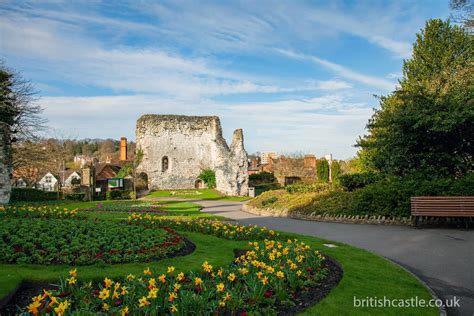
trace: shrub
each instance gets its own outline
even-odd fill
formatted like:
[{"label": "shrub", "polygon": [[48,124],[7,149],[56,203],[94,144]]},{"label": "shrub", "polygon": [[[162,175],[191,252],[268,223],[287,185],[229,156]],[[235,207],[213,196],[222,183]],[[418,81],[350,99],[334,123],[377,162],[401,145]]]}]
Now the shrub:
[{"label": "shrub", "polygon": [[316,167],[317,179],[322,182],[328,182],[329,180],[329,165],[328,161],[324,159],[321,159],[317,161]]},{"label": "shrub", "polygon": [[85,193],[70,193],[66,195],[66,199],[68,200],[83,201],[85,198]]},{"label": "shrub", "polygon": [[309,184],[295,183],[297,184],[293,184],[286,186],[285,185],[285,190],[289,193],[301,193],[320,192],[327,191],[330,189],[330,185],[327,183],[319,183]]},{"label": "shrub", "polygon": [[279,199],[276,197],[271,197],[267,199],[263,201],[262,200],[262,205],[265,206],[267,206],[276,202]]},{"label": "shrub", "polygon": [[131,199],[131,195],[132,191],[128,190],[110,190],[106,192],[106,199],[109,200],[122,200]]},{"label": "shrub", "polygon": [[368,172],[363,172],[361,173],[357,173],[342,175],[339,178],[339,182],[342,187],[343,188],[348,191],[352,191],[356,189],[364,187],[369,184],[373,183],[381,179],[380,175],[374,173]]},{"label": "shrub", "polygon": [[49,192],[35,189],[31,188],[13,188],[11,194],[11,202],[26,201],[44,201],[55,200],[59,197],[57,192]]},{"label": "shrub", "polygon": [[198,179],[202,180],[207,186],[208,188],[212,189],[216,187],[216,180],[215,171],[211,169],[203,169],[198,177]]},{"label": "shrub", "polygon": [[276,190],[280,188],[280,185],[277,183],[270,183],[266,184],[263,184],[255,185],[255,191],[256,195],[258,195],[264,192],[272,190]]},{"label": "shrub", "polygon": [[339,179],[341,175],[341,166],[339,162],[335,160],[331,163],[330,170],[331,168],[331,179],[333,183],[339,183]]},{"label": "shrub", "polygon": [[258,173],[249,175],[249,182],[257,184],[266,183],[271,183],[275,182],[275,178],[273,173],[265,172],[262,172]]}]

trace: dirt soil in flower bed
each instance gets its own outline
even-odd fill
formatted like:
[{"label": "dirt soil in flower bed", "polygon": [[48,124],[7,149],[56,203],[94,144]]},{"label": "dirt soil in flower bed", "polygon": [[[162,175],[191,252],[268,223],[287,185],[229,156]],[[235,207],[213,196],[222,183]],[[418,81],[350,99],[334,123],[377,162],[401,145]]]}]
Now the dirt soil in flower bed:
[{"label": "dirt soil in flower bed", "polygon": [[[297,291],[294,295],[293,299],[296,305],[294,306],[277,306],[279,316],[286,316],[295,315],[318,303],[329,294],[332,289],[339,283],[343,276],[343,270],[339,263],[326,255],[324,255],[326,259],[323,263],[321,268],[324,268],[328,269],[328,274],[316,287],[308,288]],[[234,249],[234,254],[236,258],[246,254],[247,250]]]},{"label": "dirt soil in flower bed", "polygon": [[[23,281],[17,289],[12,294],[8,295],[4,299],[0,300],[0,315],[17,315],[27,307],[33,297],[43,293],[43,289],[50,290],[57,290],[58,286],[52,283],[44,282]],[[168,255],[167,257],[159,260],[172,258],[180,256],[185,256],[195,251],[196,245],[189,239],[187,237],[181,236],[185,243],[184,247],[177,251]]]}]

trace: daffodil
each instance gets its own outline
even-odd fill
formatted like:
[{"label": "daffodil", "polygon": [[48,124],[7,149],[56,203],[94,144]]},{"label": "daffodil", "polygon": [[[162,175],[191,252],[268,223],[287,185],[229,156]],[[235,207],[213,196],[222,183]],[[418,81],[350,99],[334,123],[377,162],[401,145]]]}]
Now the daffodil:
[{"label": "daffodil", "polygon": [[195,280],[195,284],[196,286],[200,286],[203,282],[201,278],[200,277],[196,277]]},{"label": "daffodil", "polygon": [[218,292],[223,292],[225,288],[225,287],[224,283],[220,283],[216,285],[216,288]]},{"label": "daffodil", "polygon": [[175,313],[179,310],[177,308],[173,303],[170,308],[171,313]]},{"label": "daffodil", "polygon": [[69,275],[72,277],[77,278],[77,269],[74,269],[69,271]]},{"label": "daffodil", "polygon": [[166,281],[166,276],[163,274],[159,276],[158,279],[160,282],[165,283]]},{"label": "daffodil", "polygon": [[107,299],[110,295],[110,291],[106,288],[102,289],[99,293],[99,297],[102,301],[103,300]]},{"label": "daffodil", "polygon": [[38,315],[39,313],[39,308],[41,305],[42,304],[38,301],[33,301],[35,302],[30,303],[27,307],[28,312],[32,313],[34,315]]},{"label": "daffodil", "polygon": [[113,281],[107,278],[104,279],[104,284],[105,288],[109,288],[113,283]]},{"label": "daffodil", "polygon": [[176,293],[172,292],[169,293],[169,299],[168,297],[169,302],[174,302],[172,301],[178,297],[178,295]]},{"label": "daffodil", "polygon": [[146,275],[150,275],[151,277],[152,273],[151,270],[148,268],[146,269],[142,272]]},{"label": "daffodil", "polygon": [[147,297],[143,296],[143,297],[139,299],[139,307],[141,308],[147,305],[150,305],[150,303],[147,299]]},{"label": "daffodil", "polygon": [[174,266],[170,266],[169,268],[168,266],[167,272],[169,273],[173,273],[175,271],[175,267]]},{"label": "daffodil", "polygon": [[280,271],[279,270],[276,274],[277,277],[281,279],[284,278],[285,275],[284,272]]},{"label": "daffodil", "polygon": [[229,281],[233,282],[236,278],[235,274],[234,273],[230,273],[227,278]]},{"label": "daffodil", "polygon": [[129,314],[129,310],[128,306],[125,306],[121,311],[121,316],[125,316]]}]

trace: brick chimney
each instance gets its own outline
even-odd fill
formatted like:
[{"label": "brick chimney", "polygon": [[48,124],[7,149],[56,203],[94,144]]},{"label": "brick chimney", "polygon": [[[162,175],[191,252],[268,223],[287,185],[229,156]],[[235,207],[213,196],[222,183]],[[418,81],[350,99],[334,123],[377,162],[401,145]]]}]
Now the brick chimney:
[{"label": "brick chimney", "polygon": [[307,168],[316,168],[316,157],[313,155],[305,155],[304,158],[304,167]]},{"label": "brick chimney", "polygon": [[120,160],[123,161],[127,160],[127,138],[125,137],[121,137],[120,144]]}]

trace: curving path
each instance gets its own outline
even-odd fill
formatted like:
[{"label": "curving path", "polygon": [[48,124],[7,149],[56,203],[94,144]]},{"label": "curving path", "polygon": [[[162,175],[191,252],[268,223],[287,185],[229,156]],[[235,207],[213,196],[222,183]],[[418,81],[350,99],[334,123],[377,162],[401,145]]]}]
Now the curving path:
[{"label": "curving path", "polygon": [[306,221],[287,218],[280,218],[260,216],[241,211],[242,202],[180,199],[203,205],[203,212],[226,217],[245,224],[254,224],[267,227],[272,229],[309,235],[342,242],[377,253],[405,267],[429,285],[440,298],[445,299],[455,296],[460,299],[460,308],[447,308],[448,315],[465,315],[474,316],[474,230],[448,229],[418,229],[402,226],[391,226],[360,224],[349,224]]}]

